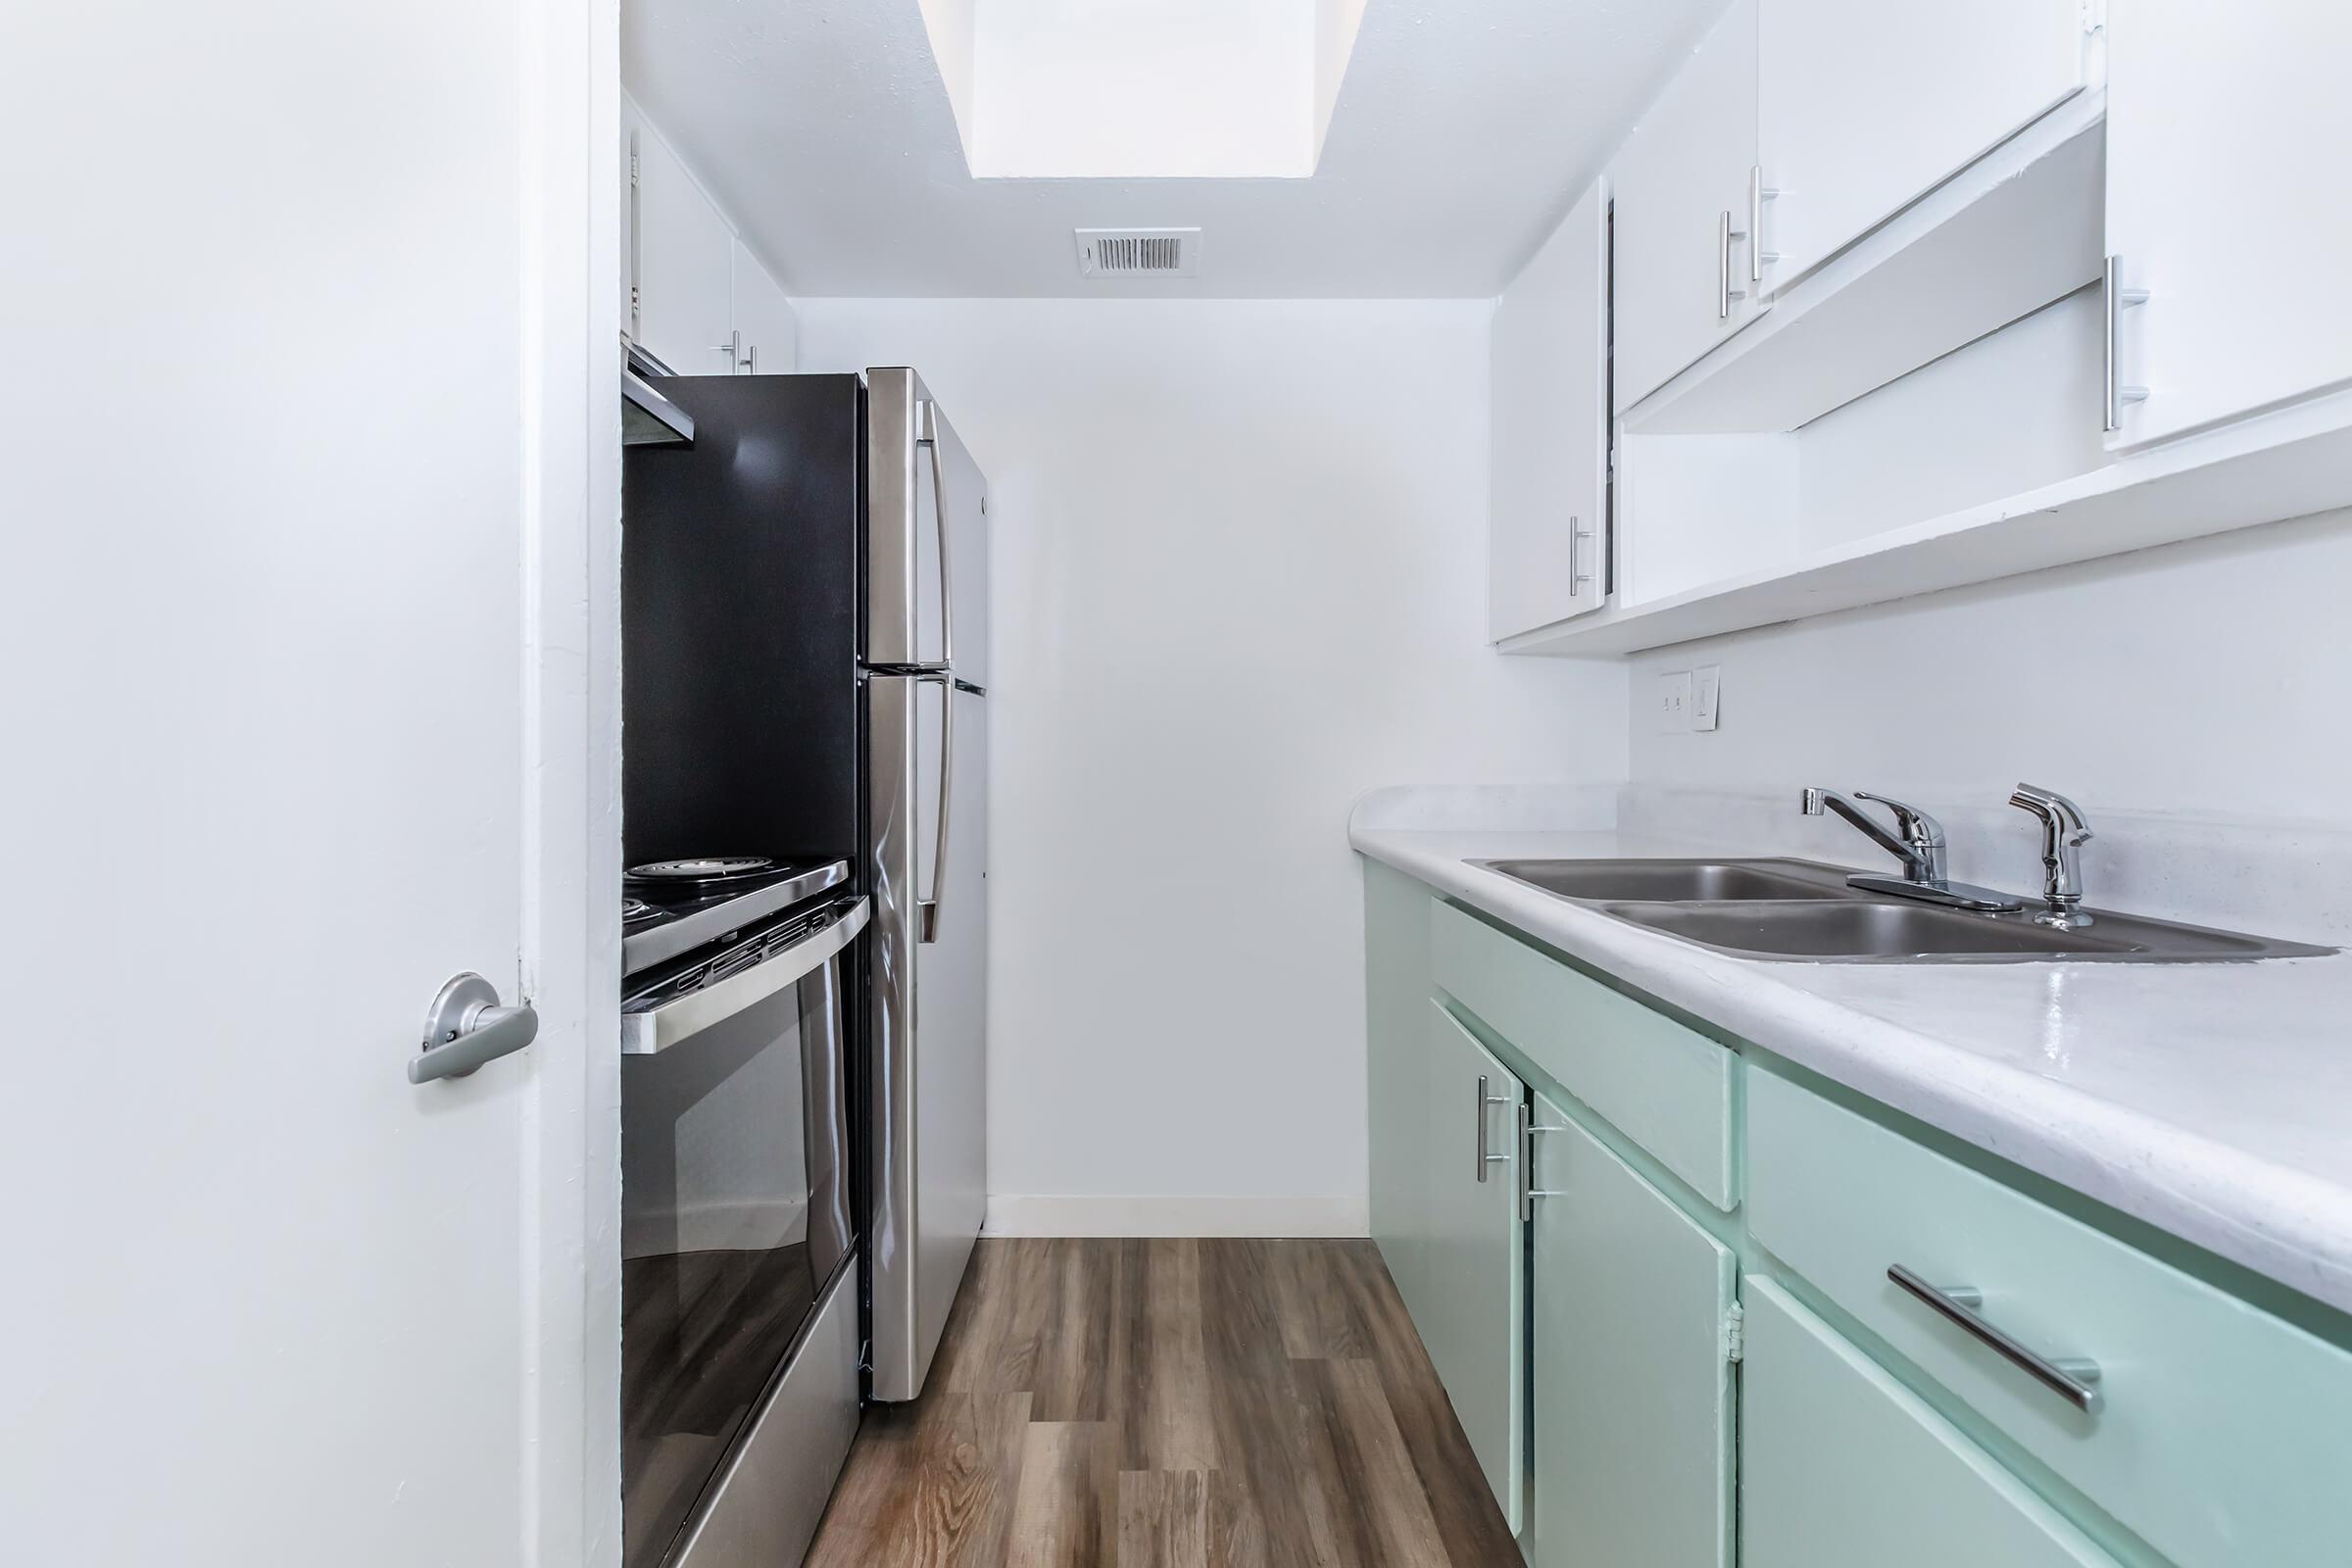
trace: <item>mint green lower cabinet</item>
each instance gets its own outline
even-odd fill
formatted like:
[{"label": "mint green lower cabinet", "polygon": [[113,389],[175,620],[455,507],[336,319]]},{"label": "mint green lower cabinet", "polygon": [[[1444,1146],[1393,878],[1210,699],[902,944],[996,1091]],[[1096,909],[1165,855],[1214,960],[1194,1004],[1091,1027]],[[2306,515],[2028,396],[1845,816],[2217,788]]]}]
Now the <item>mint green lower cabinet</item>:
[{"label": "mint green lower cabinet", "polygon": [[1557,1107],[1537,1096],[1533,1137],[1532,1269],[1533,1493],[1524,1545],[1533,1568],[1717,1568],[1731,1559],[1734,1396],[1726,1328],[1736,1287],[1735,1254]]},{"label": "mint green lower cabinet", "polygon": [[1741,1568],[2115,1568],[2114,1560],[1849,1343],[1770,1282],[1752,1275],[1745,1280],[1740,1469]]},{"label": "mint green lower cabinet", "polygon": [[[2344,1516],[2352,1482],[2352,1353],[1774,1073],[1749,1075],[1750,1234],[1796,1274],[2179,1568],[2352,1562]],[[1900,1264],[1934,1284],[1979,1291],[1984,1317],[2042,1355],[2091,1360],[2102,1368],[2100,1408],[2083,1412],[2021,1371],[2003,1354],[1888,1281],[1888,1266]]]},{"label": "mint green lower cabinet", "polygon": [[1440,1004],[1429,1001],[1425,1005],[1428,1076],[1425,1100],[1429,1176],[1423,1307],[1414,1311],[1414,1321],[1466,1437],[1514,1533],[1521,1527],[1524,1414],[1525,1284],[1523,1231],[1518,1202],[1517,1121],[1524,1086]]},{"label": "mint green lower cabinet", "polygon": [[1371,1234],[1404,1303],[1417,1322],[1429,1311],[1423,1267],[1430,1185],[1429,1066],[1431,1053],[1429,927],[1434,902],[1427,888],[1383,863],[1364,861],[1367,1032],[1368,1167]]}]

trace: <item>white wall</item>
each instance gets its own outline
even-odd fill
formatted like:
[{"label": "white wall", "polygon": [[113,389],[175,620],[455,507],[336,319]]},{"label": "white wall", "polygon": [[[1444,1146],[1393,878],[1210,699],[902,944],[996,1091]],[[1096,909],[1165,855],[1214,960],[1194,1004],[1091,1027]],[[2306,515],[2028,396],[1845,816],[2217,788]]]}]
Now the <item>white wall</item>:
[{"label": "white wall", "polygon": [[991,1167],[995,1227],[1110,1232],[1361,1232],[1365,1219],[1360,880],[1344,833],[1349,803],[1371,786],[1414,781],[1618,780],[1625,763],[1622,668],[1498,658],[1485,644],[1486,303],[804,300],[803,360],[810,370],[909,363],[921,369],[991,478],[994,541]]},{"label": "white wall", "polygon": [[[1653,734],[1644,702],[1634,702],[1630,768],[1637,790],[1754,793],[1784,804],[1790,827],[1802,784],[1878,789],[1952,815],[1983,808],[1955,838],[1955,872],[2013,887],[2034,885],[2033,827],[2024,813],[2002,808],[2009,787],[2022,777],[2075,796],[2103,830],[2085,854],[2094,898],[2125,886],[2166,913],[2343,928],[2346,897],[2314,877],[2316,905],[2286,884],[2347,847],[2336,835],[2352,828],[2352,741],[2341,723],[2352,685],[2352,636],[2345,627],[2345,585],[2352,582],[2352,513],[2337,513],[1639,656],[1632,663],[1638,699],[1660,672],[1718,662],[1723,668],[1722,728],[1713,734]],[[1802,824],[1798,847],[1857,861],[1877,855],[1846,827],[1827,821]]]}]

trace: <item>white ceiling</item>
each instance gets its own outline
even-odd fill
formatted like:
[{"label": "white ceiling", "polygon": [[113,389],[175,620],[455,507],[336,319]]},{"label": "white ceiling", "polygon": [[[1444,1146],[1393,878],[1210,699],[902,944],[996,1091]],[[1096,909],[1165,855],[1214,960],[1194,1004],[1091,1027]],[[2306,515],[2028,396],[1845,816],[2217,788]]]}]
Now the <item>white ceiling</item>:
[{"label": "white ceiling", "polygon": [[[954,296],[1491,297],[1543,239],[1724,0],[1369,0],[1315,173],[1307,179],[972,179],[916,0],[622,0],[623,83],[797,296]],[[1204,231],[1199,278],[1104,281],[1075,275],[1074,226],[1198,225]]]}]

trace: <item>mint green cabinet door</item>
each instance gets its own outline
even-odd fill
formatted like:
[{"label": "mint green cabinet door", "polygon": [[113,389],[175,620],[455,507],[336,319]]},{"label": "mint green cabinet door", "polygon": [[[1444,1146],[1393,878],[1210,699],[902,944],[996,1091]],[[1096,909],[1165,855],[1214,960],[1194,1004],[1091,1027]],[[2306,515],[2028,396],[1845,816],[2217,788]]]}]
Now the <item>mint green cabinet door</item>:
[{"label": "mint green cabinet door", "polygon": [[1380,862],[1364,860],[1369,1201],[1371,1234],[1408,1310],[1418,1323],[1427,1310],[1423,1267],[1429,1189],[1430,922],[1434,899],[1423,885]]},{"label": "mint green cabinet door", "polygon": [[1532,1116],[1532,1256],[1533,1490],[1526,1549],[1532,1568],[1721,1568],[1731,1555],[1734,1395],[1726,1326],[1736,1288],[1735,1255],[1560,1109],[1538,1095]]},{"label": "mint green cabinet door", "polygon": [[1417,1327],[1468,1441],[1514,1534],[1520,1529],[1524,1440],[1524,1247],[1518,1196],[1517,1126],[1524,1086],[1438,1003],[1426,1003],[1429,1076],[1425,1102],[1430,1170],[1427,1245],[1423,1256],[1426,1312],[1414,1315]]},{"label": "mint green cabinet door", "polygon": [[1746,1281],[1740,1473],[1741,1568],[2115,1568],[2114,1560],[1860,1351],[1771,1283],[1750,1275]]}]

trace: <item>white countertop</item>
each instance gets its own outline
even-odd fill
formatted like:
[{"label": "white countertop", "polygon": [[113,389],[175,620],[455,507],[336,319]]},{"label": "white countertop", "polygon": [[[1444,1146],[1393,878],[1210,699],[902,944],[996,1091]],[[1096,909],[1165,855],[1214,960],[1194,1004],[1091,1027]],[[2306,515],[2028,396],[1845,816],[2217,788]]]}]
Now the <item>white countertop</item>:
[{"label": "white countertop", "polygon": [[2352,1311],[2352,956],[2212,965],[2016,963],[1940,965],[1786,963],[1734,958],[1640,928],[1465,862],[1475,858],[1722,856],[1722,846],[1610,832],[1434,831],[1390,825],[1396,813],[1359,809],[1349,831],[1355,848],[1661,1001],[1995,1154],[2342,1310]]}]

